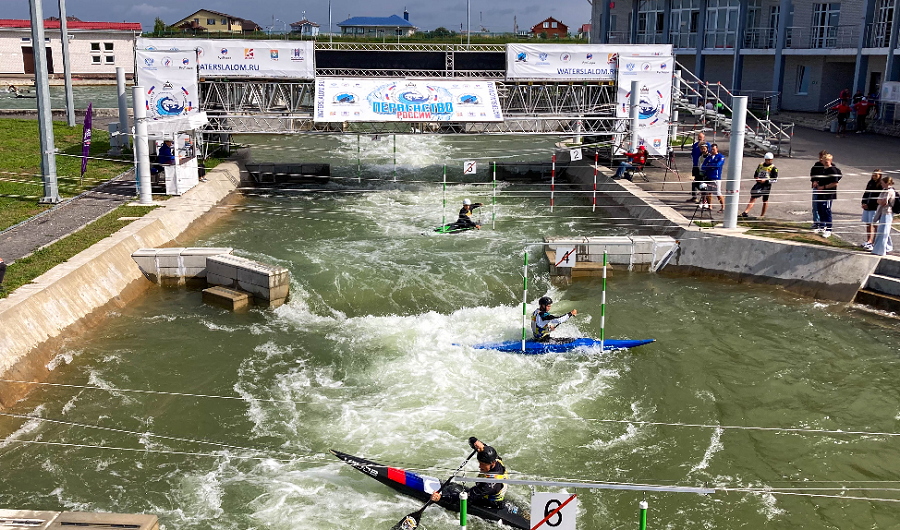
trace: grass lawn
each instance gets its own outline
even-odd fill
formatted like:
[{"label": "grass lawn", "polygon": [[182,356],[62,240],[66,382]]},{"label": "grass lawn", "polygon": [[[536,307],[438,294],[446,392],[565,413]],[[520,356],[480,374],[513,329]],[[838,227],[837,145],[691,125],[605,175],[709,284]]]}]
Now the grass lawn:
[{"label": "grass lawn", "polygon": [[810,223],[800,223],[783,221],[751,220],[749,221],[739,221],[739,226],[747,227],[753,229],[747,233],[751,235],[798,242],[860,251],[859,247],[834,236],[826,238],[811,232]]},{"label": "grass lawn", "polygon": [[36,252],[29,256],[18,260],[8,267],[4,282],[5,291],[0,294],[0,298],[4,298],[13,290],[28,283],[57,265],[64,262],[132,222],[128,220],[120,221],[120,217],[142,217],[157,206],[131,206],[123,205],[104,216],[89,224],[82,229]]},{"label": "grass lawn", "polygon": [[[48,209],[50,205],[38,204],[38,200],[44,195],[40,172],[40,151],[38,121],[25,119],[0,119],[0,170],[0,231]],[[124,163],[95,160],[89,160],[83,184],[79,184],[81,159],[69,156],[56,156],[59,193],[62,198],[73,197],[129,169],[133,164],[131,157],[124,158]],[[61,153],[81,156],[82,126],[68,127],[65,122],[56,121],[54,125],[55,146]],[[90,156],[105,157],[110,147],[108,131],[93,128]]]}]

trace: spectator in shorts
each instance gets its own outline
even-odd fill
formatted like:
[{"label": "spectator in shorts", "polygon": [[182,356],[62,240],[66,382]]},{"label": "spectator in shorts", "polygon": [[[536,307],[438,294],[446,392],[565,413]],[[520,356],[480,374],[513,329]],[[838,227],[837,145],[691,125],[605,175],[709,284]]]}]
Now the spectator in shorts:
[{"label": "spectator in shorts", "polygon": [[851,111],[852,110],[847,101],[842,99],[833,107],[831,107],[837,111],[838,128],[837,135],[838,137],[845,136],[846,132],[847,124]]},{"label": "spectator in shorts", "polygon": [[891,176],[884,176],[881,180],[881,186],[883,190],[877,201],[878,205],[875,217],[878,225],[876,239],[871,253],[882,256],[893,250],[891,235],[891,229],[893,213],[893,203],[897,199],[897,195],[892,186],[894,181]]},{"label": "spectator in shorts", "polygon": [[[830,153],[824,150],[819,152],[819,160],[811,167],[810,174],[811,188],[814,178],[823,174],[824,169],[823,158]],[[819,230],[822,228],[815,200],[815,194],[814,192],[811,205],[813,221],[812,224],[812,228],[814,232]]]},{"label": "spectator in shorts", "polygon": [[857,115],[857,120],[856,133],[860,134],[865,132],[867,127],[867,122],[866,122],[870,107],[871,106],[866,97],[862,97],[860,101],[853,106],[854,109]]},{"label": "spectator in shorts", "polygon": [[822,175],[812,178],[813,195],[813,199],[819,214],[821,228],[814,231],[826,238],[831,237],[832,233],[832,203],[836,198],[838,183],[842,176],[841,171],[833,163],[833,155],[827,154],[822,161],[823,167]]},{"label": "spectator in shorts", "polygon": [[751,190],[751,198],[746,208],[740,215],[741,218],[749,218],[749,213],[757,199],[762,198],[763,204],[760,218],[764,218],[768,207],[768,202],[772,184],[777,181],[777,175],[778,171],[773,162],[774,158],[773,153],[769,152],[765,154],[764,161],[757,168],[754,175],[756,182]]},{"label": "spectator in shorts", "polygon": [[724,209],[724,200],[721,189],[721,175],[725,160],[725,156],[718,152],[718,145],[714,142],[710,147],[710,153],[703,162],[701,166],[701,170],[705,175],[705,182],[707,186],[707,192],[716,195],[720,204],[720,214]]},{"label": "spectator in shorts", "polygon": [[866,227],[866,242],[861,245],[863,249],[871,251],[873,247],[875,232],[874,226],[875,222],[875,215],[878,205],[877,200],[883,189],[881,186],[882,173],[880,169],[876,169],[872,174],[871,179],[867,183],[865,191],[862,197],[862,210],[863,208],[862,221]]},{"label": "spectator in shorts", "polygon": [[710,147],[710,143],[705,141],[705,134],[701,132],[697,135],[697,140],[693,145],[691,150],[692,162],[692,176],[694,180],[691,186],[691,198],[686,202],[698,202],[699,186],[703,179],[700,178],[700,167],[702,160],[707,157]]}]

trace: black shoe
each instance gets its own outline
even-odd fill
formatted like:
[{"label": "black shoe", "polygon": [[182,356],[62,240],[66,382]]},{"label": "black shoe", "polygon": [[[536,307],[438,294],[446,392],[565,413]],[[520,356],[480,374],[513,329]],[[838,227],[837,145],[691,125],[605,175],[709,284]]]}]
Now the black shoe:
[{"label": "black shoe", "polygon": [[739,214],[739,217],[742,218],[746,219],[750,217],[749,216],[746,212],[741,212],[743,213]]}]

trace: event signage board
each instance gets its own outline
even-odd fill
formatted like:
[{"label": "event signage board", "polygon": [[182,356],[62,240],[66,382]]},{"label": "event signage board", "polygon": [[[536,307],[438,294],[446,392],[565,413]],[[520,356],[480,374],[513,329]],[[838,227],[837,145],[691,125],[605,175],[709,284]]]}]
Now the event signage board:
[{"label": "event signage board", "polygon": [[180,116],[198,112],[198,102],[197,52],[193,51],[155,51],[135,49],[137,68],[137,84],[143,87],[147,103],[147,113],[149,118],[163,118]]},{"label": "event signage board", "polygon": [[283,78],[311,80],[315,78],[314,41],[263,40],[138,38],[136,44],[137,49],[176,51],[196,50],[198,57],[198,69],[200,77],[261,78]]},{"label": "event signage board", "polygon": [[650,155],[664,155],[668,146],[668,138],[671,114],[672,85],[674,61],[673,57],[644,56],[642,57],[620,57],[617,78],[617,95],[616,118],[628,118],[630,114],[630,98],[631,82],[635,80],[639,82],[639,125],[638,134],[641,145],[645,146]]},{"label": "event signage board", "polygon": [[316,81],[315,110],[314,121],[322,122],[501,122],[503,118],[495,84],[491,81],[345,78],[319,77]]},{"label": "event signage board", "polygon": [[651,55],[672,56],[672,45],[634,45],[530,44],[511,43],[507,45],[506,55],[507,71],[506,80],[565,81],[616,81],[618,56]]}]

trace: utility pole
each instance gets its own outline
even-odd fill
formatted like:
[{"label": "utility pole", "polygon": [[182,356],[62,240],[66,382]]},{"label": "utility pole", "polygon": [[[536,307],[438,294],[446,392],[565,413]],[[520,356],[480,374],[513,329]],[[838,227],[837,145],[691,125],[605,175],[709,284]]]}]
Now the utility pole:
[{"label": "utility pole", "polygon": [[331,0],[329,0],[328,8],[329,18],[329,43],[333,43],[333,38],[332,17]]},{"label": "utility pole", "polygon": [[41,168],[44,196],[39,202],[43,204],[55,204],[60,202],[58,190],[56,162],[48,76],[47,69],[42,5],[41,0],[29,0],[30,6],[33,57],[35,65],[35,86],[38,109],[38,120],[41,155]]},{"label": "utility pole", "polygon": [[69,41],[67,31],[67,20],[65,0],[58,0],[59,11],[62,53],[63,59],[66,109],[67,123],[70,128],[76,125],[75,120],[74,105],[72,89],[69,47]]},{"label": "utility pole", "polygon": [[470,44],[470,0],[467,0],[467,14],[466,31],[467,35],[466,42],[467,48]]}]

